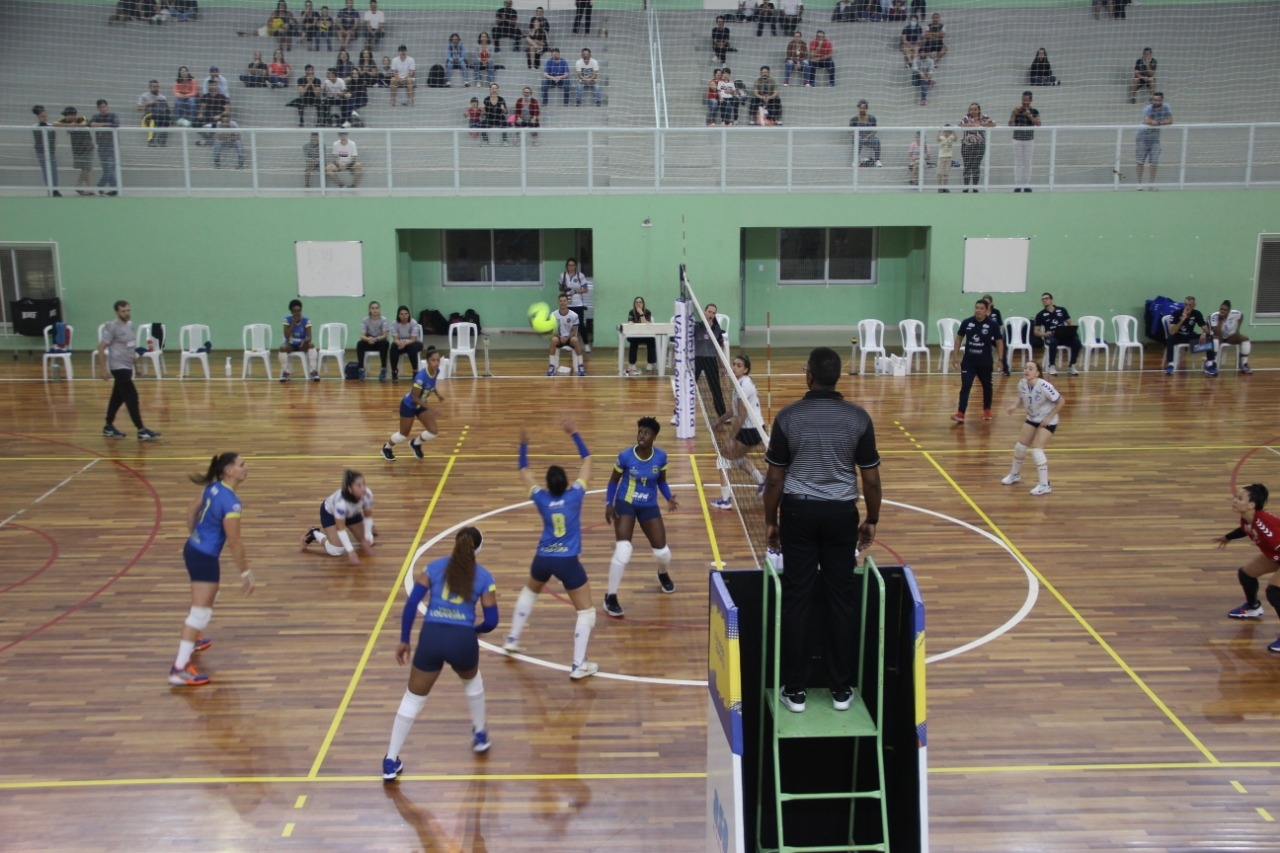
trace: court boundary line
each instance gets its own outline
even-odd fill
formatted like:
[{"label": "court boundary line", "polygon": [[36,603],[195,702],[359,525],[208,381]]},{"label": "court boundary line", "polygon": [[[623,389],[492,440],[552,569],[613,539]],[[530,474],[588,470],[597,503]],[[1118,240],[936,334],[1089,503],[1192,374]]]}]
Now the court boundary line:
[{"label": "court boundary line", "polygon": [[697,454],[691,452],[688,456],[693,475],[693,482],[696,487],[698,498],[712,553],[714,570],[718,572],[724,570],[724,563],[720,551],[712,520],[707,502],[705,489],[696,460]]},{"label": "court boundary line", "polygon": [[63,486],[104,459],[96,455],[92,460],[35,499],[24,507],[0,522],[0,529],[21,516],[39,504]]}]

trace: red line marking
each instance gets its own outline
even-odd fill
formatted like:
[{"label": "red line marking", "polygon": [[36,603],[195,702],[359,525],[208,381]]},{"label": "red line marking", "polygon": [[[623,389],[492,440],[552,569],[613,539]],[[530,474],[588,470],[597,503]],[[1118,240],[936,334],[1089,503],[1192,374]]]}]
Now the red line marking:
[{"label": "red line marking", "polygon": [[0,594],[10,591],[34,579],[48,569],[56,560],[59,554],[59,550],[56,540],[41,530],[17,523],[13,523],[7,526],[28,531],[34,533],[47,541],[51,548],[51,553],[44,565],[23,579],[8,586],[0,589]]},{"label": "red line marking", "polygon": [[[135,477],[151,495],[154,504],[155,514],[153,525],[142,547],[120,570],[109,578],[90,595],[47,622],[9,642],[0,646],[0,654],[53,626],[98,597],[133,568],[154,543],[158,535],[163,518],[161,501],[157,492],[147,478],[134,468],[120,461],[111,462]],[[33,440],[66,447],[100,458],[105,458],[93,451],[70,443],[24,434],[0,431],[0,435],[5,435]]]},{"label": "red line marking", "polygon": [[1230,481],[1231,493],[1233,496],[1238,489],[1237,479],[1239,473],[1245,462],[1262,449],[1275,443],[1280,440],[1280,436],[1274,436],[1268,440],[1261,446],[1253,448],[1242,455],[1232,470]]}]

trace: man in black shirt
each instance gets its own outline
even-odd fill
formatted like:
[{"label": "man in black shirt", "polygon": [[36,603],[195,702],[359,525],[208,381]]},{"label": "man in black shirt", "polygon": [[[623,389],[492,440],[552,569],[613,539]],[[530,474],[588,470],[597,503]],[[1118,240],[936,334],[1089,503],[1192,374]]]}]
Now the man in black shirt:
[{"label": "man in black shirt", "polygon": [[974,316],[963,321],[958,328],[952,358],[953,366],[959,366],[962,378],[962,384],[957,411],[953,418],[955,422],[963,424],[973,381],[978,378],[983,387],[983,420],[990,420],[993,390],[992,380],[993,364],[993,350],[998,352],[1002,361],[1004,357],[1004,342],[1000,329],[990,316],[988,302],[979,299],[975,304]]},{"label": "man in black shirt", "polygon": [[1079,374],[1075,365],[1081,348],[1076,326],[1071,320],[1069,312],[1063,307],[1054,305],[1052,294],[1045,292],[1041,298],[1043,307],[1033,320],[1034,334],[1042,339],[1046,351],[1047,375],[1057,376],[1058,372],[1054,364],[1059,346],[1069,347],[1070,352],[1069,373],[1074,376]]},{"label": "man in black shirt", "polygon": [[512,0],[504,0],[503,7],[499,8],[495,13],[494,25],[491,31],[491,35],[495,53],[501,51],[501,44],[504,37],[511,39],[513,48],[518,51],[522,35],[517,25],[518,21],[518,14],[512,6]]},{"label": "man in black shirt", "polygon": [[[1196,299],[1192,296],[1187,296],[1183,308],[1170,316],[1167,328],[1168,333],[1165,348],[1165,373],[1171,375],[1174,369],[1173,362],[1174,348],[1180,344],[1207,343],[1209,328],[1201,312],[1196,309]],[[1205,360],[1207,365],[1212,356],[1212,347],[1205,349]],[[1202,330],[1197,338],[1195,331],[1197,325]]]},{"label": "man in black shirt", "polygon": [[1031,182],[1032,162],[1034,147],[1034,128],[1041,125],[1040,112],[1032,106],[1033,94],[1030,90],[1022,92],[1020,105],[1012,110],[1008,125],[1016,128],[1012,134],[1013,141],[1015,193],[1032,192]]},{"label": "man in black shirt", "polygon": [[102,175],[97,185],[100,195],[116,196],[118,192],[117,169],[117,150],[114,129],[120,126],[118,116],[110,110],[108,102],[104,99],[98,99],[97,104],[98,112],[91,117],[89,123],[90,127],[103,128],[94,134],[100,163],[102,170]]},{"label": "man in black shirt", "polygon": [[724,16],[718,16],[711,32],[711,39],[715,60],[723,67],[727,61],[727,53],[730,49],[730,43],[731,33],[726,24]]}]

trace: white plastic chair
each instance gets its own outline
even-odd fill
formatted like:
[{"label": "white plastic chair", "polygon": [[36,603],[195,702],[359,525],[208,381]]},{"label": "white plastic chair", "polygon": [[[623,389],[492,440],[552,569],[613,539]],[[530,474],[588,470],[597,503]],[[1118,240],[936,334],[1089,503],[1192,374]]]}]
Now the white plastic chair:
[{"label": "white plastic chair", "polygon": [[207,381],[210,377],[210,369],[208,359],[208,352],[201,348],[211,339],[210,326],[201,324],[189,324],[181,327],[179,332],[180,358],[179,379],[185,379],[187,372],[187,363],[192,360],[196,360],[202,364]]},{"label": "white plastic chair", "polygon": [[143,361],[143,365],[145,369],[145,361],[151,361],[157,379],[164,375],[165,365],[163,354],[164,341],[167,337],[167,331],[164,324],[160,324],[161,328],[161,339],[156,339],[152,334],[152,323],[142,323],[137,326],[137,341],[136,346],[144,350],[140,355]]},{"label": "white plastic chair", "polygon": [[270,355],[272,342],[272,327],[266,324],[248,324],[243,327],[242,338],[243,342],[242,375],[242,380],[248,376],[250,360],[256,358],[262,358],[268,379],[271,375]]},{"label": "white plastic chair", "polygon": [[449,344],[449,357],[452,362],[453,374],[457,369],[457,361],[459,357],[466,357],[470,362],[473,378],[478,378],[475,359],[475,349],[478,338],[478,326],[472,322],[453,323],[449,328],[448,340]]},{"label": "white plastic chair", "polygon": [[[1219,363],[1219,367],[1230,364],[1232,368],[1237,368],[1239,360],[1239,346],[1238,344],[1221,341],[1218,352],[1214,360]],[[1233,347],[1237,350],[1234,362],[1228,362],[1226,358],[1226,352],[1228,347]]]},{"label": "white plastic chair", "polygon": [[940,318],[937,323],[940,345],[940,359],[942,363],[942,373],[949,372],[950,361],[955,349],[955,339],[960,323],[959,319],[951,318]]},{"label": "white plastic chair", "polygon": [[899,326],[902,343],[903,355],[908,360],[908,373],[915,370],[914,357],[920,354],[924,354],[926,358],[926,370],[931,373],[931,351],[925,343],[925,327],[922,321],[911,319],[900,320]]},{"label": "white plastic chair", "polygon": [[717,322],[724,334],[724,348],[732,360],[733,334],[733,326],[729,316],[721,313],[717,313]]},{"label": "white plastic chair", "polygon": [[884,322],[874,319],[865,319],[858,322],[857,327],[860,352],[859,369],[859,374],[865,374],[865,361],[869,353],[887,357],[883,344]]},{"label": "white plastic chair", "polygon": [[65,372],[65,379],[70,380],[74,379],[70,347],[72,342],[74,330],[70,324],[65,326],[67,337],[67,347],[64,351],[52,352],[54,345],[53,333],[54,329],[53,325],[46,326],[43,331],[44,343],[44,352],[42,362],[44,380],[48,382],[50,365],[57,366],[60,362]]},{"label": "white plastic chair", "polygon": [[445,357],[441,357],[438,367],[437,379],[447,379],[451,378],[453,371],[453,362],[451,358]]},{"label": "white plastic chair", "polygon": [[1137,349],[1138,368],[1143,370],[1144,352],[1143,344],[1137,340],[1138,319],[1131,315],[1113,315],[1112,322],[1114,332],[1116,355],[1116,370],[1124,370],[1128,350]]},{"label": "white plastic chair", "polygon": [[326,358],[332,358],[337,362],[338,374],[342,377],[345,366],[345,348],[347,340],[348,328],[345,323],[326,323],[321,326],[319,336],[318,358],[316,369],[318,373],[322,373],[324,363]]},{"label": "white plastic chair", "polygon": [[1011,317],[1006,320],[1005,338],[1008,361],[1011,369],[1013,365],[1013,355],[1020,351],[1024,353],[1023,366],[1034,358],[1032,347],[1029,341],[1030,323],[1028,319],[1020,317]]},{"label": "white plastic chair", "polygon": [[[1190,357],[1191,343],[1177,343],[1173,349],[1172,361],[1173,371],[1177,370],[1180,357],[1180,351],[1185,350]],[[1170,326],[1172,319],[1172,314],[1162,318],[1162,325],[1167,339],[1170,334]]]},{"label": "white plastic chair", "polygon": [[1089,371],[1092,353],[1100,350],[1103,354],[1104,360],[1104,369],[1110,369],[1110,348],[1104,337],[1105,323],[1101,317],[1095,316],[1081,316],[1079,320],[1079,332],[1084,350],[1082,364],[1084,370]]},{"label": "white plastic chair", "polygon": [[98,325],[97,335],[94,342],[94,347],[91,353],[91,375],[96,378],[98,374],[96,367],[96,360],[98,356],[97,348],[102,339],[103,332],[107,325],[105,322]]}]

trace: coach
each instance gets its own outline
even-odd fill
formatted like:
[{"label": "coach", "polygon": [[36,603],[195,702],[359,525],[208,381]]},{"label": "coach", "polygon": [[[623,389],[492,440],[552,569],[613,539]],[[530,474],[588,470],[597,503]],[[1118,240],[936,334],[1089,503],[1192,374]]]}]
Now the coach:
[{"label": "coach", "polygon": [[[785,570],[781,577],[781,702],[793,712],[804,712],[809,672],[808,638],[810,609],[816,594],[826,605],[821,627],[821,650],[827,667],[834,708],[847,711],[851,703],[858,622],[855,549],[865,549],[873,542],[881,508],[880,459],[876,448],[872,419],[863,408],[845,401],[835,388],[841,374],[840,355],[827,347],[813,349],[804,370],[808,391],[802,399],[784,408],[774,421],[766,457],[769,466],[764,495],[768,547],[782,552]],[[867,517],[859,526],[857,471],[861,470]]]}]

